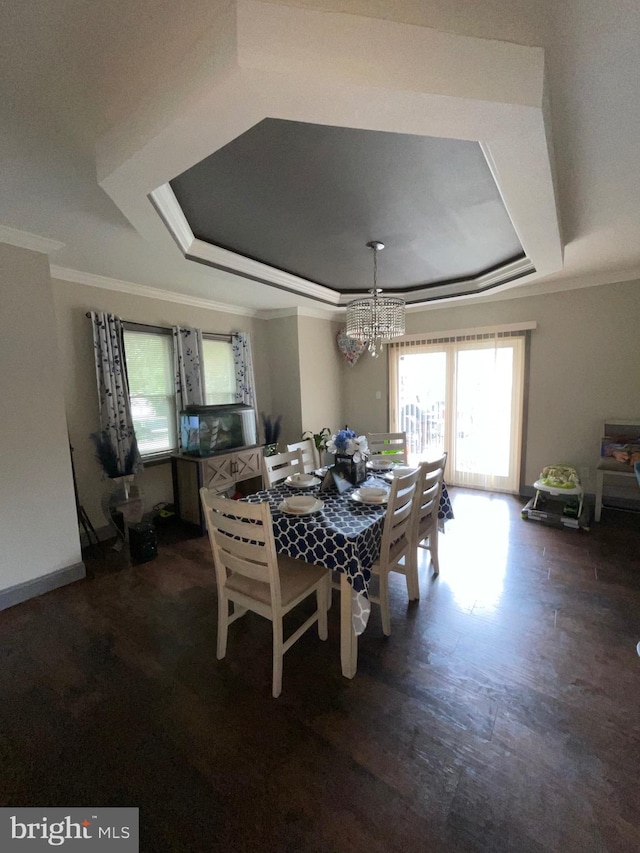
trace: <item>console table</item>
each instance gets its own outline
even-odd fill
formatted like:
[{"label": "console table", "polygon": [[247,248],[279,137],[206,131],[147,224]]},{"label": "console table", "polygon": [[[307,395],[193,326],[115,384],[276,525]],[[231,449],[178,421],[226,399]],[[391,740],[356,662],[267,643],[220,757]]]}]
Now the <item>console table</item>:
[{"label": "console table", "polygon": [[262,445],[213,455],[208,457],[201,457],[184,454],[173,454],[171,458],[174,496],[177,517],[198,526],[203,534],[207,531],[202,512],[199,491],[202,486],[218,492],[223,492],[239,483],[244,484],[247,495],[263,488],[262,470],[263,450]]}]

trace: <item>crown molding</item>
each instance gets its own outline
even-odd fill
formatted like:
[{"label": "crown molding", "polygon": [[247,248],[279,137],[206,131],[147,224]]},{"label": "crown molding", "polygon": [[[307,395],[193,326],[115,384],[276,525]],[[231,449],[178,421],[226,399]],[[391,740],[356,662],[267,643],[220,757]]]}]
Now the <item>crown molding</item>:
[{"label": "crown molding", "polygon": [[12,228],[8,226],[0,225],[0,242],[41,253],[48,255],[58,251],[64,247],[64,243],[32,233]]},{"label": "crown molding", "polygon": [[149,286],[57,266],[51,266],[51,277],[64,282],[75,283],[108,290],[200,308],[243,316],[258,318],[260,315],[258,310],[235,306],[181,293],[159,289]]},{"label": "crown molding", "polygon": [[285,318],[291,316],[301,316],[330,321],[340,321],[343,316],[343,311],[337,310],[333,311],[320,309],[306,306],[296,306],[296,307],[280,309],[263,309],[257,313],[260,319],[269,320]]}]

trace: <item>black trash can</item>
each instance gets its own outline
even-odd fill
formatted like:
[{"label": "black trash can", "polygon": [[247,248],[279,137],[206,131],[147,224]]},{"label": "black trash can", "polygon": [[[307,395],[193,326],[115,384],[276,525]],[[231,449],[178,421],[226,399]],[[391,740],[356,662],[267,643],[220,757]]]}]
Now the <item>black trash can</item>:
[{"label": "black trash can", "polygon": [[143,563],[154,559],[157,555],[157,538],[154,526],[148,522],[142,522],[129,525],[129,546],[131,559],[133,563]]}]

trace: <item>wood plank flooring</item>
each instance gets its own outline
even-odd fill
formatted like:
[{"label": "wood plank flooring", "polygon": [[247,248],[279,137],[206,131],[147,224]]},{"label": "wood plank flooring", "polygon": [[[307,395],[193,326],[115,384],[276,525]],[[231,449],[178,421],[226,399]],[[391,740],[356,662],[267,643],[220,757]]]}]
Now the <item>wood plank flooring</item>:
[{"label": "wood plank flooring", "polygon": [[[434,579],[422,551],[421,602],[408,605],[403,578],[392,578],[392,637],[384,639],[376,607],[359,645],[359,669],[353,682],[340,673],[338,599],[334,598],[326,644],[311,630],[285,655],[283,694],[272,700],[270,624],[251,614],[231,626],[227,659],[217,663],[215,586],[207,538],[185,538],[178,529],[162,533],[159,558],[138,567],[104,545],[85,552],[90,578],[0,613],[0,804],[18,806],[123,805],[139,807],[142,851],[348,851],[372,853],[427,851],[581,851],[640,851],[640,639],[640,517],[605,509],[602,523],[585,532],[550,528],[520,518],[521,498],[452,489],[455,515],[440,543],[441,577]],[[301,621],[305,609],[290,617],[289,630]]]}]

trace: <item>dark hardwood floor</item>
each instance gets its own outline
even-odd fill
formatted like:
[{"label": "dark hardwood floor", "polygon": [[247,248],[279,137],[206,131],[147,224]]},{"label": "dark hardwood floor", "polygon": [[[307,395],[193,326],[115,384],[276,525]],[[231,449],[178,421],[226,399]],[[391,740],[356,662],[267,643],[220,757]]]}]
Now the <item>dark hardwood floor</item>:
[{"label": "dark hardwood floor", "polygon": [[0,613],[0,804],[14,806],[139,806],[142,851],[403,851],[640,851],[640,657],[640,521],[637,515],[607,511],[590,532],[556,529],[520,519],[521,499],[452,489],[456,517],[441,540],[441,576],[434,580],[423,563],[420,602],[407,606],[403,578],[392,579],[392,637],[383,639],[377,608],[359,645],[359,670],[352,682],[341,677],[339,654],[339,606],[334,598],[326,644],[311,630],[285,656],[282,697],[271,699],[271,625],[251,614],[231,626],[227,659],[215,661],[216,595],[208,540],[163,531],[158,559],[133,567],[126,556],[103,546],[85,552],[90,578]]}]

